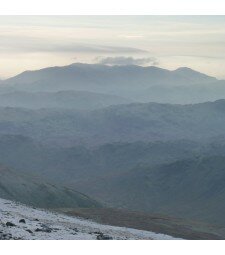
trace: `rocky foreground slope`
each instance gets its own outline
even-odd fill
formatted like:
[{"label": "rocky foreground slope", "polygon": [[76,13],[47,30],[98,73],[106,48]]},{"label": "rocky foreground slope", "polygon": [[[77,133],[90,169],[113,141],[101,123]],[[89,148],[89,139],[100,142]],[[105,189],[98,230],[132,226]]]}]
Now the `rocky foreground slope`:
[{"label": "rocky foreground slope", "polygon": [[19,239],[30,240],[34,239],[43,240],[54,240],[58,239],[75,240],[105,240],[120,239],[126,240],[131,239],[135,240],[142,239],[147,239],[151,240],[158,239],[175,239],[173,237],[148,231],[144,231],[122,227],[116,227],[107,225],[103,225],[86,220],[83,220],[75,217],[71,217],[61,214],[26,206],[9,200],[0,199],[0,240],[15,240]]}]

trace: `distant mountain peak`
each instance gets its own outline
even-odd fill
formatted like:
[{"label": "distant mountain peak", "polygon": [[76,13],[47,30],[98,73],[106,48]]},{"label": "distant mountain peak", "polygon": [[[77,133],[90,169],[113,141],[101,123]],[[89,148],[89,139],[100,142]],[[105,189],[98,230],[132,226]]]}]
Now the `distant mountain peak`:
[{"label": "distant mountain peak", "polygon": [[199,81],[199,83],[204,82],[210,82],[217,81],[217,79],[216,78],[200,72],[192,69],[188,67],[180,67],[173,71],[172,72],[174,73],[182,76],[187,78],[188,79],[192,80]]},{"label": "distant mountain peak", "polygon": [[209,78],[209,76],[205,74],[198,71],[192,69],[188,67],[180,67],[176,69],[173,71],[173,72],[185,74],[185,73],[188,74],[201,74],[205,76],[208,76]]}]

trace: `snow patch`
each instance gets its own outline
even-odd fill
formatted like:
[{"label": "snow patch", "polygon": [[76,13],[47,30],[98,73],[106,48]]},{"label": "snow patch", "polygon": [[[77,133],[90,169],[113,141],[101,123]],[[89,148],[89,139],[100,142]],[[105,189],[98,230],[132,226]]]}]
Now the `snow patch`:
[{"label": "snow patch", "polygon": [[[178,239],[167,235],[154,233],[154,232],[138,230],[129,228],[105,225],[86,220],[49,211],[26,206],[19,203],[3,199],[0,199],[0,239],[10,239],[39,240],[56,240],[60,239],[69,240],[96,240],[98,236],[116,240],[139,240],[143,239],[156,240],[165,240]],[[7,222],[11,223],[15,226],[7,226]],[[26,222],[19,222],[22,218]]]}]

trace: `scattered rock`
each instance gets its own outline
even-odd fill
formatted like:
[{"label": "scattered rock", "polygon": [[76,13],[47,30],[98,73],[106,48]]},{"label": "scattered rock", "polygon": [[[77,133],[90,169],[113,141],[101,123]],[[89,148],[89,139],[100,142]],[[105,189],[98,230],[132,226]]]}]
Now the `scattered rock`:
[{"label": "scattered rock", "polygon": [[92,232],[88,233],[91,234],[102,235],[103,233],[99,231],[94,231],[96,232]]},{"label": "scattered rock", "polygon": [[26,230],[26,231],[32,234],[33,232],[29,229]]},{"label": "scattered rock", "polygon": [[53,231],[49,228],[40,228],[42,229],[38,228],[34,230],[36,231],[34,232],[43,232],[50,233]]},{"label": "scattered rock", "polygon": [[105,235],[102,233],[97,236],[97,240],[113,240],[113,238],[107,235]]},{"label": "scattered rock", "polygon": [[52,228],[52,230],[57,231],[61,229],[58,228]]},{"label": "scattered rock", "polygon": [[43,229],[38,228],[34,230],[36,231],[34,232],[43,232]]},{"label": "scattered rock", "polygon": [[1,234],[0,236],[0,240],[11,240],[12,239],[12,235],[10,234]]},{"label": "scattered rock", "polygon": [[11,222],[7,222],[6,225],[8,227],[15,227],[16,225]]},{"label": "scattered rock", "polygon": [[25,219],[21,219],[20,218],[19,223],[26,223]]},{"label": "scattered rock", "polygon": [[43,228],[49,228],[49,226],[45,224],[41,223],[40,222],[40,226]]}]

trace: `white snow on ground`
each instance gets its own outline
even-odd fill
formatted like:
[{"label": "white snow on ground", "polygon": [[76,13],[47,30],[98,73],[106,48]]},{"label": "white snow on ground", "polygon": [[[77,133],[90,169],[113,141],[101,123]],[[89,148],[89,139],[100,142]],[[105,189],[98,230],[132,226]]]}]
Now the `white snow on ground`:
[{"label": "white snow on ground", "polygon": [[[57,213],[51,212],[46,210],[38,209],[26,206],[19,203],[3,199],[0,199],[0,239],[21,239],[30,240],[34,239],[43,240],[55,240],[59,239],[72,240],[89,240],[96,239],[100,232],[107,236],[111,237],[112,239],[127,240],[129,239],[134,240],[142,239],[163,240],[177,239],[167,235],[154,233],[154,232],[138,230],[129,228],[112,226],[99,224],[88,220],[84,220],[76,217],[72,217]],[[13,223],[16,226],[7,226],[7,222]],[[19,223],[20,219],[25,219],[25,223]]]}]

